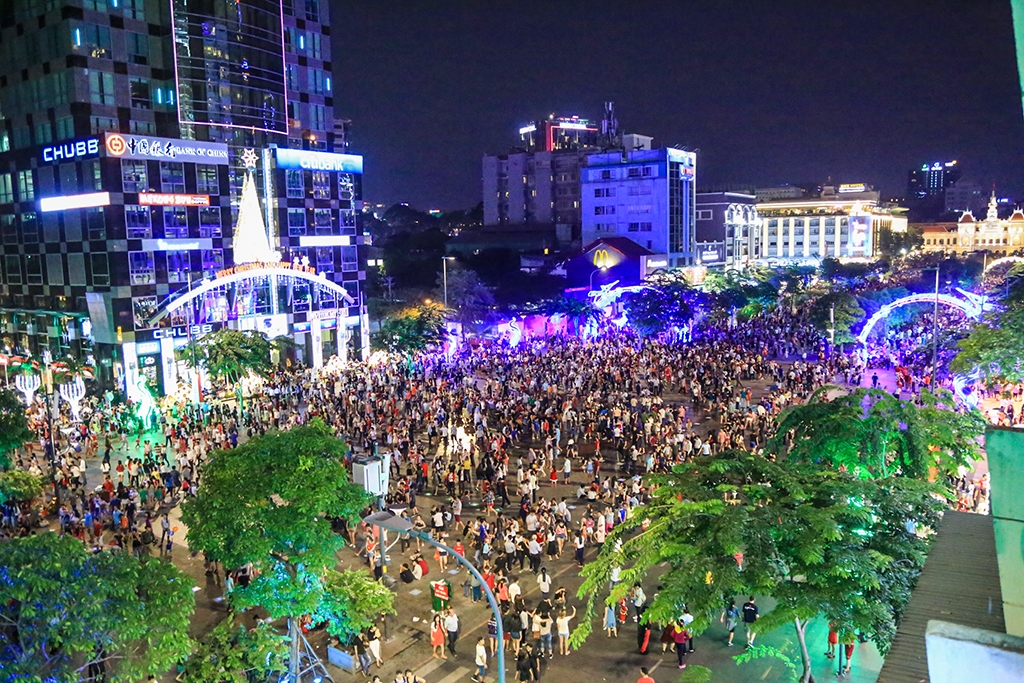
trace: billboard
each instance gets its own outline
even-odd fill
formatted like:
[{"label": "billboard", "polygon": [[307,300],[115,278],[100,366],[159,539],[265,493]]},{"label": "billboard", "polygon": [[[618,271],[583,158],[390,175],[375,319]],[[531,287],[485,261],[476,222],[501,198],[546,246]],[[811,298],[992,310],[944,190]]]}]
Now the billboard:
[{"label": "billboard", "polygon": [[229,163],[227,145],[223,143],[207,142],[115,133],[107,132],[104,144],[107,156],[128,159],[148,160],[153,159],[160,160],[225,165]]},{"label": "billboard", "polygon": [[849,239],[847,245],[847,253],[851,256],[870,256],[872,253],[872,247],[871,216],[849,216]]},{"label": "billboard", "polygon": [[278,168],[294,170],[301,170],[356,173],[361,174],[363,170],[363,159],[361,155],[342,154],[327,152],[286,148],[275,148],[275,154]]}]

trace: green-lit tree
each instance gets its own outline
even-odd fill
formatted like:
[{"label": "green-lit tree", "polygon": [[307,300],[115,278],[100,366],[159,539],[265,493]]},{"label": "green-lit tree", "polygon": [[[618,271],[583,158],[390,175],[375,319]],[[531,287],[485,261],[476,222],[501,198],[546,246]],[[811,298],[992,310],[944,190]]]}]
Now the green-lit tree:
[{"label": "green-lit tree", "polygon": [[544,303],[542,309],[547,315],[552,316],[560,315],[570,323],[569,327],[572,334],[576,334],[591,321],[600,318],[601,312],[589,301],[566,296],[562,296]]},{"label": "green-lit tree", "polygon": [[364,603],[352,600],[343,587],[350,585],[332,573],[337,561],[334,553],[343,546],[343,539],[332,531],[331,518],[354,519],[370,500],[362,489],[349,481],[345,460],[348,448],[323,421],[315,420],[311,424],[282,432],[275,431],[250,440],[237,448],[215,452],[204,468],[204,482],[197,495],[182,505],[182,520],[188,526],[187,537],[190,548],[231,568],[252,564],[257,573],[247,587],[236,587],[229,596],[232,607],[243,609],[260,606],[273,618],[288,618],[291,637],[289,663],[292,680],[298,680],[298,619],[304,615],[319,617],[331,615],[327,628],[333,634],[347,636],[351,627],[390,609],[390,601],[373,602],[374,613],[369,615],[357,611]]},{"label": "green-lit tree", "polygon": [[43,478],[22,470],[14,469],[0,473],[0,506],[9,500],[21,504],[28,504],[43,493]]},{"label": "green-lit tree", "polygon": [[397,353],[413,353],[442,342],[445,337],[445,312],[443,306],[434,302],[430,302],[420,305],[407,307],[389,314],[374,337],[375,344],[378,348]]},{"label": "green-lit tree", "polygon": [[987,314],[983,321],[974,325],[969,335],[958,343],[959,351],[950,366],[953,371],[968,374],[978,370],[983,377],[995,381],[1024,382],[1024,279],[1015,279],[1008,288],[1009,292],[997,309]]},{"label": "green-lit tree", "polygon": [[151,675],[160,675],[190,653],[189,622],[194,609],[192,581],[175,566],[155,558],[140,559],[128,553],[89,552],[79,540],[55,534],[42,534],[0,542],[0,669],[5,680],[14,681],[70,683],[81,680],[94,680],[102,672],[110,683],[136,683]]},{"label": "green-lit tree", "polygon": [[28,426],[25,404],[21,399],[20,395],[9,389],[0,389],[0,468],[10,467],[11,462],[9,453],[22,446],[34,436]]},{"label": "green-lit tree", "polygon": [[839,291],[826,294],[818,298],[809,307],[809,319],[816,328],[826,336],[834,327],[834,343],[841,344],[855,341],[850,329],[864,319],[865,314],[854,296],[846,292]]},{"label": "green-lit tree", "polygon": [[276,633],[272,627],[262,622],[252,629],[247,629],[232,618],[228,618],[220,623],[208,634],[200,640],[196,650],[188,657],[179,680],[183,683],[250,683],[267,680],[272,674],[284,672],[287,664],[287,645],[284,638]]},{"label": "green-lit tree", "polygon": [[901,476],[926,480],[941,473],[943,486],[960,466],[969,466],[981,457],[978,440],[986,422],[980,412],[958,410],[951,394],[946,390],[923,391],[917,401],[905,400],[879,389],[862,389],[828,400],[822,400],[832,387],[827,387],[816,393],[808,403],[787,408],[779,417],[777,435],[769,442],[769,449],[791,463],[818,465],[846,469],[858,476],[878,478]]},{"label": "green-lit tree", "polygon": [[272,346],[266,335],[261,332],[252,330],[236,330],[224,328],[204,335],[194,340],[180,350],[181,359],[194,369],[202,368],[214,379],[236,387],[241,379],[251,374],[267,378],[273,369],[270,356]]},{"label": "green-lit tree", "polygon": [[[925,560],[928,542],[907,530],[908,520],[925,527],[934,526],[941,503],[935,498],[936,486],[907,478],[861,479],[851,474],[820,467],[795,468],[738,450],[701,458],[651,479],[652,501],[612,531],[598,558],[581,571],[585,581],[578,592],[587,612],[570,640],[577,648],[591,631],[598,604],[614,604],[635,583],[651,577],[661,586],[644,615],[655,623],[668,623],[680,617],[684,603],[695,618],[689,629],[699,635],[721,613],[724,597],[749,594],[772,596],[778,604],[756,623],[760,633],[791,623],[795,629],[803,661],[803,682],[810,680],[810,660],[805,637],[808,622],[821,616],[840,625],[841,638],[852,636],[855,630],[869,634],[882,652],[887,652],[910,590],[889,590],[893,586],[912,586]],[[621,583],[608,594],[613,567],[621,567]],[[742,552],[742,568],[735,558]]]},{"label": "green-lit tree", "polygon": [[693,311],[687,298],[692,295],[690,288],[683,284],[650,287],[624,296],[624,302],[628,323],[642,336],[657,336],[668,330],[686,325],[692,317]]}]

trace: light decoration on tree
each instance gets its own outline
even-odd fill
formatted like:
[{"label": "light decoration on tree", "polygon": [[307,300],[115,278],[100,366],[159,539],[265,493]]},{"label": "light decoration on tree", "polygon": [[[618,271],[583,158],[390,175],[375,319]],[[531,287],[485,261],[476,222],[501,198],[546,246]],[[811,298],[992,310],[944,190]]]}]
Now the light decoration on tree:
[{"label": "light decoration on tree", "polygon": [[634,293],[647,289],[653,289],[648,285],[635,285],[618,287],[619,279],[607,284],[601,285],[599,289],[588,292],[588,297],[593,299],[592,303],[595,308],[603,310],[614,304],[623,294]]},{"label": "light decoration on tree", "polygon": [[60,395],[69,405],[72,412],[73,419],[76,423],[80,421],[80,410],[81,402],[85,395],[86,391],[84,382],[81,375],[76,375],[72,382],[61,384],[58,390]]},{"label": "light decoration on tree", "polygon": [[18,389],[24,396],[28,406],[32,405],[34,395],[41,385],[41,379],[38,374],[31,373],[27,374],[21,374],[16,377],[15,384]]}]

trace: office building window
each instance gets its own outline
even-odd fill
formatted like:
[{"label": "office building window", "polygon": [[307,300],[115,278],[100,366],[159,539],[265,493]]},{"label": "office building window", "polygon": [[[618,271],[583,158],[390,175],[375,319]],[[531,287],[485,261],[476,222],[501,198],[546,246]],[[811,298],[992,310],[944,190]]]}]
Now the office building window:
[{"label": "office building window", "polygon": [[311,129],[315,131],[321,131],[326,130],[326,108],[321,105],[310,105],[309,109],[310,113],[309,124]]},{"label": "office building window", "polygon": [[315,232],[319,235],[332,234],[332,213],[330,209],[314,209],[314,218]]},{"label": "office building window", "polygon": [[305,210],[301,209],[288,209],[288,234],[291,236],[300,236],[306,234],[306,223]]},{"label": "office building window", "polygon": [[156,126],[155,122],[136,120],[134,119],[129,122],[129,130],[131,134],[148,135],[154,135],[156,132]]},{"label": "office building window", "polygon": [[308,88],[310,93],[321,95],[327,93],[326,80],[323,70],[311,68],[307,70],[308,76]]},{"label": "office building window", "polygon": [[2,173],[0,176],[0,203],[14,203],[14,198],[12,178],[11,173]]},{"label": "office building window", "polygon": [[305,14],[308,21],[320,22],[320,0],[305,0]]},{"label": "office building window", "polygon": [[609,206],[594,206],[594,215],[610,215],[615,213],[615,205]]},{"label": "office building window", "polygon": [[147,239],[152,238],[151,213],[149,207],[136,205],[125,205],[124,209],[125,213],[126,233],[127,239]]},{"label": "office building window", "polygon": [[161,186],[162,191],[170,193],[184,193],[185,189],[184,172],[184,164],[181,162],[172,162],[160,161]]},{"label": "office building window", "polygon": [[34,176],[31,170],[18,171],[18,185],[19,201],[30,201],[35,198],[34,185]]},{"label": "office building window", "polygon": [[183,207],[164,207],[163,211],[164,225],[164,236],[167,238],[186,238],[189,236],[187,216],[187,210]]},{"label": "office building window", "polygon": [[15,216],[12,214],[2,214],[0,217],[0,235],[2,235],[2,244],[17,244],[19,240],[17,228],[15,221]]},{"label": "office building window", "polygon": [[342,268],[343,272],[351,272],[358,269],[357,246],[344,246],[342,249]]},{"label": "office building window", "polygon": [[199,209],[200,231],[200,237],[207,238],[222,237],[221,216],[221,211],[219,207],[203,207]]},{"label": "office building window", "polygon": [[5,260],[6,280],[8,284],[22,284],[22,276],[20,255],[6,255]]},{"label": "office building window", "polygon": [[129,79],[129,90],[131,107],[142,109],[152,109],[152,100],[149,80],[144,78],[138,78],[134,77]]},{"label": "office building window", "polygon": [[98,134],[106,131],[117,132],[119,128],[119,124],[117,119],[112,117],[92,116],[90,119],[90,129],[93,134]]},{"label": "office building window", "polygon": [[96,190],[101,190],[103,186],[102,181],[102,168],[99,160],[94,160],[83,163],[84,187]]},{"label": "office building window", "polygon": [[709,220],[713,219],[713,210],[696,210],[696,220]]},{"label": "office building window", "polygon": [[140,160],[131,160],[121,159],[122,183],[124,192],[142,192],[148,190],[147,162]]},{"label": "office building window", "polygon": [[219,249],[214,249],[210,250],[202,250],[203,273],[204,277],[215,277],[217,272],[224,268],[224,261],[223,250]]},{"label": "office building window", "polygon": [[286,193],[288,198],[302,198],[305,196],[304,177],[304,172],[300,170],[286,170]]},{"label": "office building window", "polygon": [[353,211],[343,211],[345,210],[339,212],[339,216],[341,225],[341,234],[346,235],[354,235],[357,231],[357,214]]},{"label": "office building window", "polygon": [[321,171],[314,171],[312,175],[313,195],[314,199],[330,199],[331,195],[331,177],[329,173]]},{"label": "office building window", "polygon": [[109,27],[88,24],[73,26],[71,30],[72,46],[74,51],[81,53],[94,58],[112,58],[111,43]]},{"label": "office building window", "polygon": [[316,250],[316,267],[319,272],[334,272],[334,266],[333,247],[318,247]]},{"label": "office building window", "polygon": [[197,192],[204,194],[219,195],[220,190],[217,166],[205,164],[196,164]]},{"label": "office building window", "polygon": [[105,211],[103,207],[86,208],[83,213],[83,220],[85,224],[87,238],[90,240],[105,240],[107,236],[106,233],[106,222]]},{"label": "office building window", "polygon": [[154,284],[155,280],[155,270],[153,252],[137,251],[135,252],[129,252],[129,258],[130,280],[132,285]]},{"label": "office building window", "polygon": [[144,65],[148,64],[149,52],[149,38],[147,34],[133,33],[126,33],[127,50],[130,61],[136,64]]},{"label": "office building window", "polygon": [[190,255],[188,251],[170,251],[166,253],[166,258],[168,277],[168,281],[171,283],[187,282],[190,269]]},{"label": "office building window", "polygon": [[87,69],[90,91],[90,99],[92,103],[103,105],[115,105],[114,81],[113,74]]},{"label": "office building window", "polygon": [[42,258],[38,255],[34,255],[30,254],[25,256],[26,272],[26,281],[28,285],[37,284],[42,284],[43,279],[42,266]]},{"label": "office building window", "polygon": [[34,125],[34,135],[36,144],[45,144],[51,142],[53,138],[52,133],[52,129],[50,123],[47,121]]},{"label": "office building window", "polygon": [[146,0],[120,0],[120,4],[125,16],[129,18],[140,20],[146,20],[145,9]]}]

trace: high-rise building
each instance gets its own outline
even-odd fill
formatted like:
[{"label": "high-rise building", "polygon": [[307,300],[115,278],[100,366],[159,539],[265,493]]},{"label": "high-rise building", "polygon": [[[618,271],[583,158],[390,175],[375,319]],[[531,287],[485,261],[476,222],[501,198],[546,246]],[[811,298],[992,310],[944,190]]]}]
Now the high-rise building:
[{"label": "high-rise building", "polygon": [[0,353],[54,358],[70,354],[94,361],[100,382],[133,393],[140,383],[170,392],[184,370],[173,352],[190,338],[222,326],[257,329],[295,339],[301,360],[316,365],[329,355],[366,354],[368,330],[361,288],[365,275],[364,240],[360,224],[362,158],[335,150],[335,121],[327,2],[318,0],[21,0],[0,6]]},{"label": "high-rise building", "polygon": [[960,177],[960,170],[957,166],[957,160],[945,162],[935,162],[931,164],[923,164],[920,169],[911,169],[908,174],[907,199],[943,198],[947,188],[956,184]]},{"label": "high-rise building", "polygon": [[695,263],[695,190],[696,153],[671,148],[626,152],[620,151],[590,155],[581,175],[582,219],[582,239],[584,247],[602,238],[624,237],[653,253],[666,255],[669,267],[691,266]]}]

